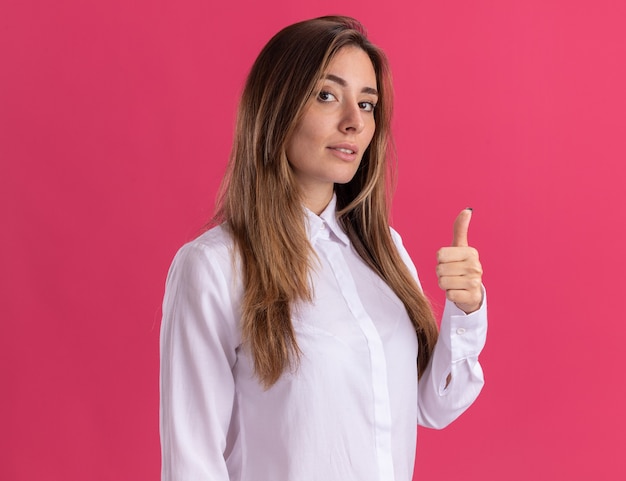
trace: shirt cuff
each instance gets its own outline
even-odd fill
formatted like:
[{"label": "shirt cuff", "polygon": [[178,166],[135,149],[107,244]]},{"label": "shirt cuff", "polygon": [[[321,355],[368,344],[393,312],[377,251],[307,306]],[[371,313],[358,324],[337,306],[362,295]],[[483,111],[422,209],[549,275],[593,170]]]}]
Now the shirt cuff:
[{"label": "shirt cuff", "polygon": [[487,297],[485,289],[483,285],[483,301],[481,306],[477,311],[467,314],[457,307],[453,302],[446,300],[444,311],[441,322],[439,338],[449,350],[451,353],[451,361],[454,363],[472,357],[477,357],[482,350],[486,342],[487,322]]}]

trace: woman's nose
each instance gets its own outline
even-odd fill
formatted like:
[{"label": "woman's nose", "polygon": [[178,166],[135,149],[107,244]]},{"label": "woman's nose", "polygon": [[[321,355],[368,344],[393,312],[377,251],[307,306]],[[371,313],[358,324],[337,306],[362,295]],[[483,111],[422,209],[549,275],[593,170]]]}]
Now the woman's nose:
[{"label": "woman's nose", "polygon": [[341,131],[346,133],[351,132],[358,133],[363,130],[364,126],[363,112],[361,110],[358,104],[352,103],[343,107],[341,122],[339,127]]}]

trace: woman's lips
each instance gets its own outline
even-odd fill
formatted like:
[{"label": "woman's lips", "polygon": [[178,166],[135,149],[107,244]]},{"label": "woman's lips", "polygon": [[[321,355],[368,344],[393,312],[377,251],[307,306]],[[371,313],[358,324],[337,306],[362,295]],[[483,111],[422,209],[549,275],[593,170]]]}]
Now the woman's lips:
[{"label": "woman's lips", "polygon": [[328,147],[333,153],[336,156],[343,160],[350,161],[357,159],[358,149],[357,145],[344,143],[345,144],[339,144],[333,145]]}]

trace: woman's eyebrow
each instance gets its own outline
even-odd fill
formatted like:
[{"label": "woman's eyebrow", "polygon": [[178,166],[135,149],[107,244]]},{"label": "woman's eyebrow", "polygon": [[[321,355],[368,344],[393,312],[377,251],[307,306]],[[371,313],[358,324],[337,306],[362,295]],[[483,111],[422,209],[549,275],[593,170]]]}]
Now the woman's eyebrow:
[{"label": "woman's eyebrow", "polygon": [[[326,76],[325,74],[325,79],[332,81],[338,84],[343,87],[347,87],[348,85],[346,81],[342,78],[338,76],[331,74],[327,74]],[[375,88],[371,87],[364,87],[361,91],[361,92],[378,96],[378,92]]]}]

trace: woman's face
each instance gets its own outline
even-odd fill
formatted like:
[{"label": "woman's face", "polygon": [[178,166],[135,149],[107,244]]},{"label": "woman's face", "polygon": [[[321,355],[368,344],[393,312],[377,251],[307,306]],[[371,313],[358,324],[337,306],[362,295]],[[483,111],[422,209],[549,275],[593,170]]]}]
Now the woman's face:
[{"label": "woman's face", "polygon": [[305,108],[303,116],[287,145],[287,158],[304,196],[305,205],[311,210],[319,214],[326,206],[332,197],[335,183],[343,184],[349,182],[355,174],[365,151],[371,142],[375,129],[374,108],[378,100],[376,77],[375,71],[371,61],[366,53],[358,47],[349,46],[341,49],[330,62],[328,70]]}]

